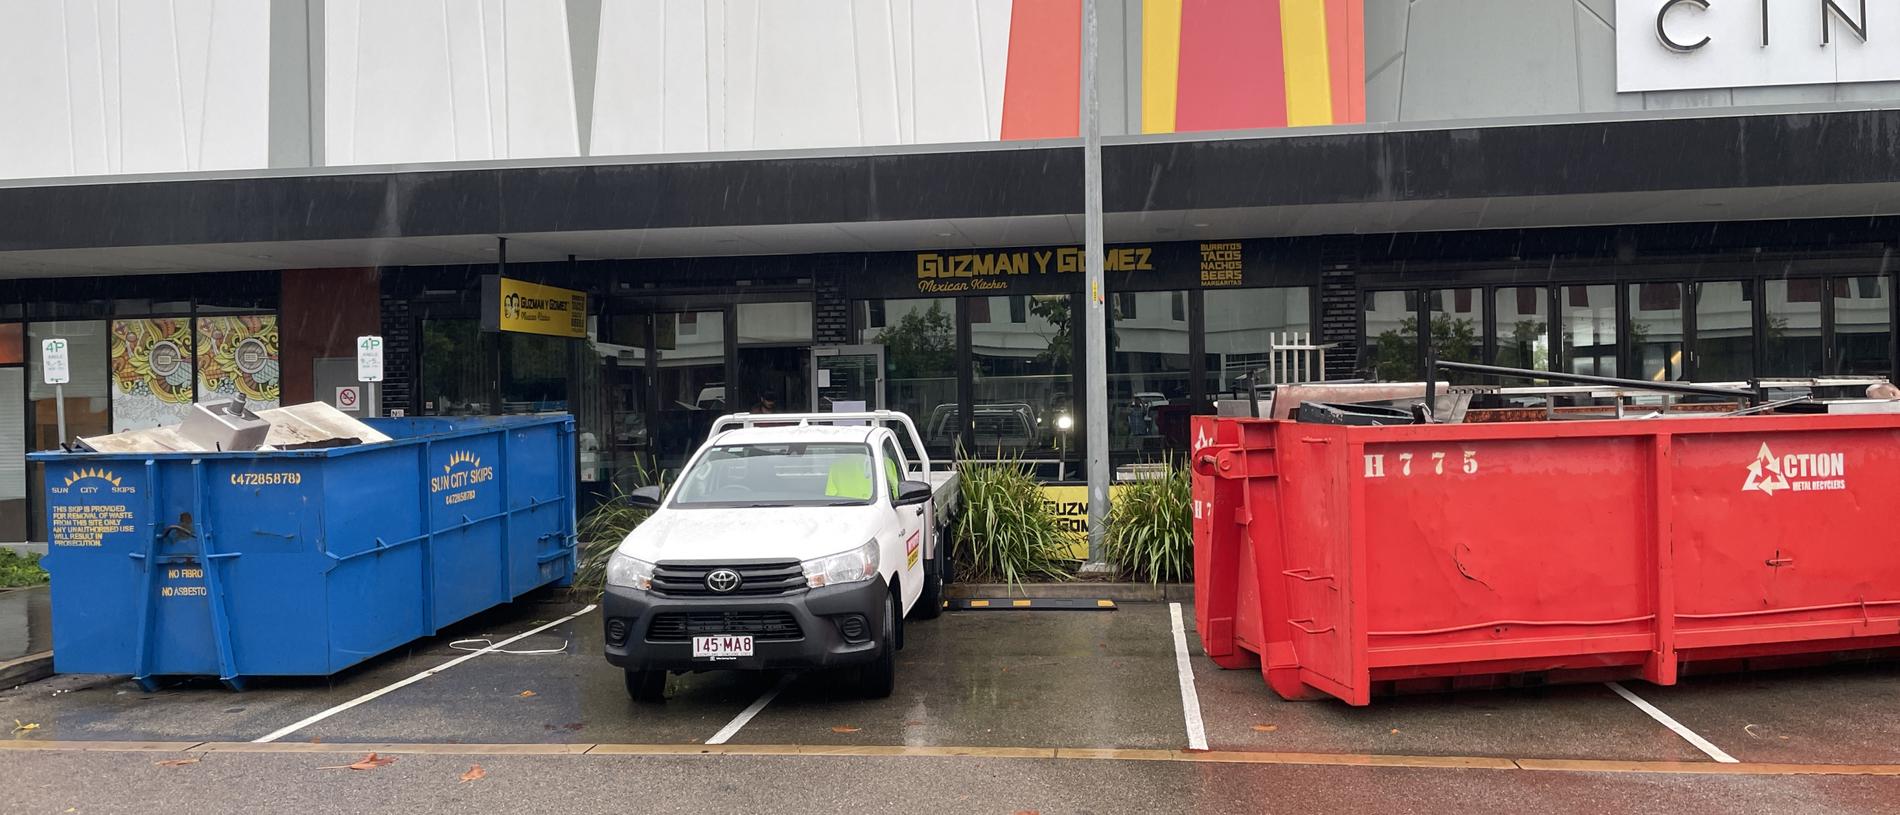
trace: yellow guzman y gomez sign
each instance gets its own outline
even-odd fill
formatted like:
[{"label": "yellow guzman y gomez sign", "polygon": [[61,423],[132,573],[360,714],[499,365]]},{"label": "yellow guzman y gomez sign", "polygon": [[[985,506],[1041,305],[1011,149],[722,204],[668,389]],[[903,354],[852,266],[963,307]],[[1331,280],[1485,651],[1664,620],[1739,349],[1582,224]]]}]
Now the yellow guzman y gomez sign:
[{"label": "yellow guzman y gomez sign", "polygon": [[587,332],[587,294],[581,291],[492,276],[483,278],[483,320],[485,329],[566,337],[585,337]]},{"label": "yellow guzman y gomez sign", "polygon": [[[978,291],[1003,291],[1009,288],[1008,278],[1018,276],[1078,273],[1084,271],[1084,253],[1078,246],[1048,249],[946,253],[924,252],[916,256],[917,290],[926,293],[958,293]],[[1153,271],[1152,247],[1120,247],[1106,249],[1103,268],[1108,272]]]}]

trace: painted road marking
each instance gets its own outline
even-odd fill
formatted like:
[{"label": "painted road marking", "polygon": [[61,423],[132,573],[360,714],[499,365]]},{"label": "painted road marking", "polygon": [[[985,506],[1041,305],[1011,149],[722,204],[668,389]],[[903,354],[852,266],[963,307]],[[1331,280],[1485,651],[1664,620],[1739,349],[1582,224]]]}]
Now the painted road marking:
[{"label": "painted road marking", "polygon": [[49,741],[0,739],[0,754],[15,751],[237,753],[382,754],[599,757],[604,756],[644,756],[905,757],[1169,762],[1180,763],[1366,767],[1625,774],[1781,776],[1802,775],[1900,777],[1900,764],[1719,763],[1695,761],[1641,761],[1342,753],[1317,753],[1046,747],[894,746],[847,745],[543,744],[478,744],[378,743]]},{"label": "painted road marking", "polygon": [[722,745],[735,735],[774,699],[792,680],[792,676],[788,674],[730,721],[720,730],[704,743],[708,745]]},{"label": "painted road marking", "polygon": [[593,611],[598,606],[590,604],[579,611],[476,651],[455,658],[436,667],[424,671],[326,710],[257,739],[253,743],[271,743],[311,725],[442,672],[475,658],[501,649],[515,642],[572,620]]},{"label": "painted road marking", "polygon": [[1172,630],[1185,726],[1190,750],[1208,750],[1202,714],[1194,679],[1187,645],[1181,605],[1177,602],[1170,604]]},{"label": "painted road marking", "polygon": [[1718,747],[1645,700],[1639,697],[1616,682],[1607,682],[1607,686],[1616,693],[1636,706],[1657,721],[1708,755],[1717,762],[1736,765],[1739,761]]},{"label": "painted road marking", "polygon": [[1114,601],[1103,599],[1073,598],[1014,599],[1006,598],[965,598],[945,601],[945,608],[958,611],[993,610],[1069,611],[1074,610],[1114,610],[1118,607]]}]

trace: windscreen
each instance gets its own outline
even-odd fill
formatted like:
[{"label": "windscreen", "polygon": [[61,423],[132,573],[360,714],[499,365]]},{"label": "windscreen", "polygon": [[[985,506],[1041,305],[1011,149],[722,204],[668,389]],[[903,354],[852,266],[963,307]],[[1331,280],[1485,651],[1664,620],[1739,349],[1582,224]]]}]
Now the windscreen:
[{"label": "windscreen", "polygon": [[871,447],[860,443],[770,444],[723,445],[710,448],[681,479],[674,501],[675,506],[745,507],[858,505],[870,503],[875,495],[875,480]]}]

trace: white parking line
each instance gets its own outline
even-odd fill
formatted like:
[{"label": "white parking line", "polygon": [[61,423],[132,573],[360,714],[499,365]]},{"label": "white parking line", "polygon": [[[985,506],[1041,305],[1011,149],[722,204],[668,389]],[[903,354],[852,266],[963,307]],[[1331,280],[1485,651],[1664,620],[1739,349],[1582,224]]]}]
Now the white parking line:
[{"label": "white parking line", "polygon": [[494,652],[520,640],[574,619],[595,610],[598,606],[590,604],[577,612],[454,659],[326,710],[254,740],[253,743],[270,743],[330,717],[432,676],[487,653]]},{"label": "white parking line", "polygon": [[705,743],[709,745],[719,745],[724,744],[735,735],[774,699],[793,678],[788,674],[749,706],[743,710]]},{"label": "white parking line", "polygon": [[1739,763],[1739,761],[1652,704],[1639,697],[1616,682],[1607,682],[1607,686],[1620,696],[1633,704],[1654,719],[1699,749],[1719,763]]},{"label": "white parking line", "polygon": [[1187,733],[1189,750],[1208,750],[1202,713],[1194,680],[1188,650],[1181,606],[1179,602],[1170,604],[1173,637],[1185,726]]}]

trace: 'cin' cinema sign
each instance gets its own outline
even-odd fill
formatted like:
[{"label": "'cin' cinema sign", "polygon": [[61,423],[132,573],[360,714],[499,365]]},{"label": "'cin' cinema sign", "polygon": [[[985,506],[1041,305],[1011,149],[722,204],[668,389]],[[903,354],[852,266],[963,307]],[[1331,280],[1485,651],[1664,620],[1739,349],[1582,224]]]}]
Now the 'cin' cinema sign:
[{"label": "'cin' cinema sign", "polygon": [[1844,83],[1900,80],[1900,2],[1887,0],[1617,0],[1618,91],[1627,92]]}]

